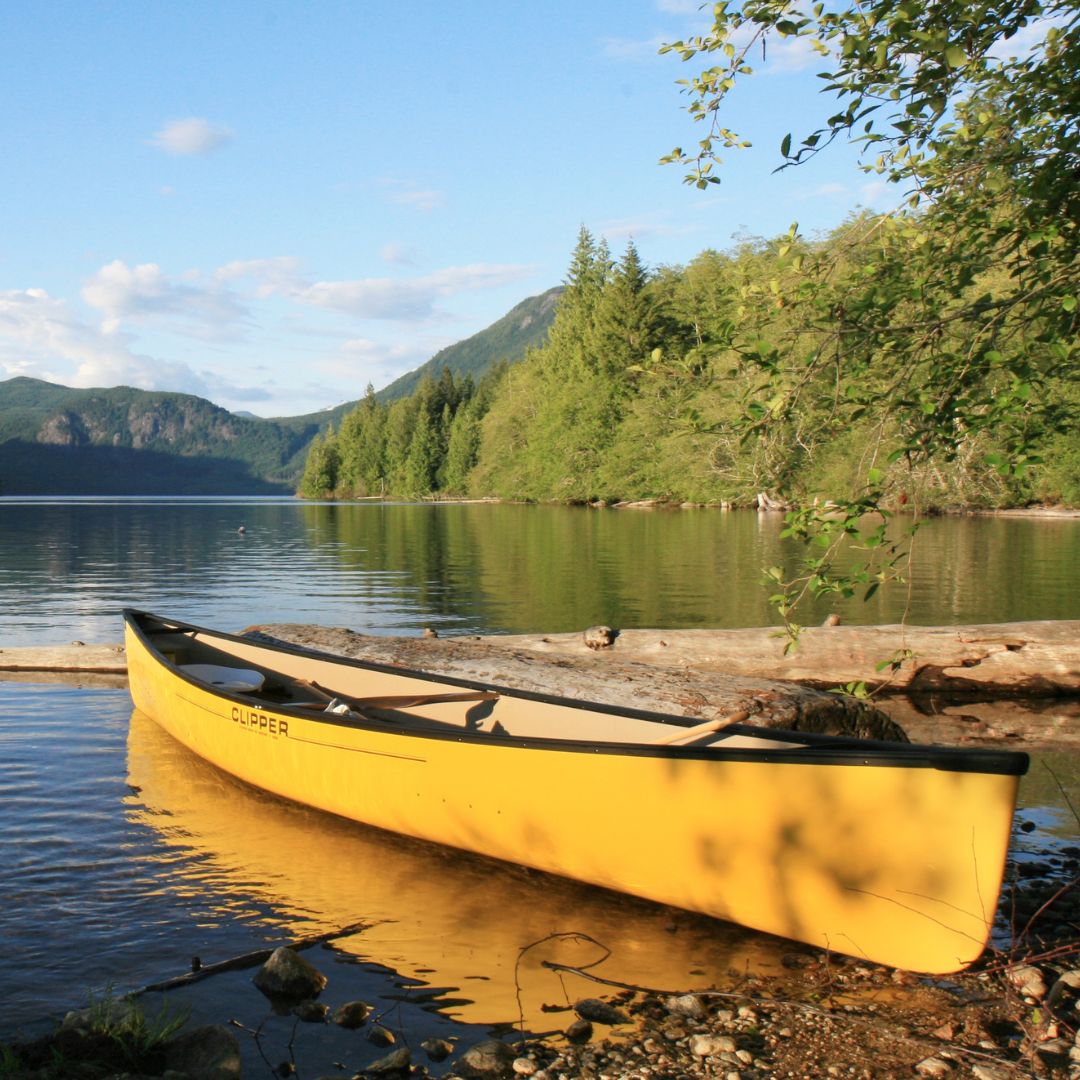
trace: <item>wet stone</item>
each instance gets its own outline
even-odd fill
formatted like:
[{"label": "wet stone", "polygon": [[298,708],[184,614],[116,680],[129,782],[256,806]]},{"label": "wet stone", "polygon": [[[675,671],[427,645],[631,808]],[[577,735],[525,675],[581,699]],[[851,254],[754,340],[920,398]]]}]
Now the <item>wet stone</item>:
[{"label": "wet stone", "polygon": [[630,1023],[630,1018],[626,1012],[608,1003],[596,998],[586,998],[578,1001],[574,1006],[575,1013],[582,1019],[611,1026]]},{"label": "wet stone", "polygon": [[253,980],[256,986],[267,996],[298,1000],[317,997],[327,983],[327,978],[311,964],[292,949],[281,947],[276,949],[255,975]]},{"label": "wet stone", "polygon": [[513,1076],[513,1063],[517,1056],[512,1048],[499,1040],[489,1039],[475,1045],[464,1052],[455,1062],[455,1072],[462,1077],[473,1078],[504,1078]]},{"label": "wet stone", "polygon": [[362,1075],[389,1076],[408,1074],[411,1066],[411,1055],[408,1048],[402,1047],[366,1066],[362,1071]]},{"label": "wet stone", "polygon": [[431,1061],[438,1063],[444,1061],[453,1051],[453,1044],[444,1039],[432,1037],[425,1040],[421,1043],[421,1047]]},{"label": "wet stone", "polygon": [[241,1062],[239,1041],[225,1025],[213,1025],[198,1028],[179,1036],[167,1043],[165,1064],[167,1069],[203,1080],[234,1080],[241,1076]]},{"label": "wet stone", "polygon": [[586,1019],[578,1019],[569,1026],[565,1031],[565,1035],[568,1040],[573,1043],[584,1043],[589,1041],[593,1034],[593,1027],[590,1021]]},{"label": "wet stone", "polygon": [[356,1029],[363,1026],[367,1021],[372,1011],[372,1006],[364,1001],[357,1000],[343,1004],[336,1009],[333,1015],[333,1023],[347,1029]]},{"label": "wet stone", "polygon": [[367,1039],[375,1045],[384,1047],[393,1045],[397,1041],[393,1032],[381,1025],[377,1024],[373,1024],[367,1034]]},{"label": "wet stone", "polygon": [[302,1021],[308,1023],[326,1023],[329,1015],[329,1006],[312,1000],[305,1000],[292,1007],[291,1012]]}]

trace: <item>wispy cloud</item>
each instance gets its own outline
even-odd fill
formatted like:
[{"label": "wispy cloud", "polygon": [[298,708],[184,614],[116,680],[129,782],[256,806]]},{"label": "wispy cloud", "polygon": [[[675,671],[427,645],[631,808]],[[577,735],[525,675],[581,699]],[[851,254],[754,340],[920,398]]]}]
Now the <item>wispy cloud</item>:
[{"label": "wispy cloud", "polygon": [[392,241],[382,246],[379,251],[380,258],[385,262],[392,265],[407,266],[416,265],[416,258],[412,250],[404,245]]},{"label": "wispy cloud", "polygon": [[389,201],[427,213],[441,208],[446,205],[446,197],[444,192],[434,189],[421,189],[407,181],[390,178],[380,180],[380,185],[388,191],[387,197]]},{"label": "wispy cloud", "polygon": [[658,56],[660,48],[669,38],[662,35],[658,35],[648,39],[607,38],[601,40],[601,51],[603,55],[611,59],[635,61],[654,58]]},{"label": "wispy cloud", "polygon": [[850,195],[850,190],[846,185],[838,183],[824,183],[818,187],[800,192],[793,196],[796,200],[807,201],[825,198],[832,198]]},{"label": "wispy cloud", "polygon": [[189,117],[168,122],[165,126],[155,133],[149,143],[172,155],[179,156],[206,156],[231,141],[234,136],[230,129],[210,124],[205,118]]},{"label": "wispy cloud", "polygon": [[199,337],[216,336],[227,326],[243,321],[248,315],[247,309],[231,291],[217,281],[202,283],[194,273],[185,280],[176,280],[167,276],[156,263],[142,264],[132,267],[120,260],[115,260],[102,268],[86,282],[82,290],[83,301],[103,314],[101,329],[106,334],[115,333],[125,321],[141,321],[154,318],[167,317],[178,322],[182,331]]},{"label": "wispy cloud", "polygon": [[299,302],[365,319],[427,319],[435,316],[437,301],[462,293],[492,289],[524,279],[534,273],[533,268],[522,265],[501,265],[475,264],[461,267],[449,267],[431,274],[412,278],[372,278],[342,281],[325,281],[294,289],[289,294]]}]

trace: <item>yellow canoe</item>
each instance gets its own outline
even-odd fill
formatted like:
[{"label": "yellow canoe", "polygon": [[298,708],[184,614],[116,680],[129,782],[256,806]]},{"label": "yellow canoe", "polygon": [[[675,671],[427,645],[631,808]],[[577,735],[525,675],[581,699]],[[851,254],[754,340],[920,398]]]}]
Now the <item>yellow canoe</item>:
[{"label": "yellow canoe", "polygon": [[979,956],[992,928],[1012,824],[1018,780],[1028,765],[1026,754],[873,742],[764,729],[741,723],[708,732],[687,719],[495,687],[265,643],[131,610],[125,612],[129,680],[134,704],[187,747],[248,783],[315,808],[402,834],[481,853],[884,964],[933,974],[960,970]]}]

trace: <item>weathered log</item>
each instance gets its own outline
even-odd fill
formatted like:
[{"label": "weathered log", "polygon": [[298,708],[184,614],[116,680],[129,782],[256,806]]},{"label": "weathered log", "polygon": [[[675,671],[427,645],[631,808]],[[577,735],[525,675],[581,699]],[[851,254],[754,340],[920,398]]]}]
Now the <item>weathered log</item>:
[{"label": "weathered log", "polygon": [[719,672],[746,677],[789,680],[824,689],[860,682],[889,693],[932,694],[955,701],[1003,698],[1073,696],[1080,694],[1080,621],[1044,621],[949,627],[887,626],[828,626],[803,629],[795,647],[785,651],[789,639],[777,628],[714,630],[622,630],[609,648],[596,652],[587,649],[580,634],[492,636],[480,640],[519,654],[526,650],[549,656],[591,659],[596,665],[635,662],[700,672]]},{"label": "weathered log", "polygon": [[527,648],[513,649],[503,643],[508,639],[391,637],[361,635],[350,630],[295,624],[277,624],[248,628],[245,635],[317,649],[329,653],[514,688],[715,721],[746,709],[752,722],[764,726],[907,741],[902,729],[877,709],[863,702],[796,684],[765,678],[749,678],[717,671],[679,670],[630,659],[611,663],[608,649],[597,653],[579,643],[581,656],[542,656]]}]

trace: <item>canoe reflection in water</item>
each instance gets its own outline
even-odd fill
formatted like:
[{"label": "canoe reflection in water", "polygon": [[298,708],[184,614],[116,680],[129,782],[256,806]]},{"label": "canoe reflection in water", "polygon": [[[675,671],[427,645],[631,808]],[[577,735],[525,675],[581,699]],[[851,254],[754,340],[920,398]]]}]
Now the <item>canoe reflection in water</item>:
[{"label": "canoe reflection in water", "polygon": [[[609,949],[612,954],[592,971],[602,978],[666,989],[704,988],[722,982],[728,973],[778,974],[784,954],[813,950],[737,926],[354,823],[266,794],[231,777],[187,750],[137,709],[132,715],[129,738],[129,783],[138,791],[129,813],[178,852],[173,887],[214,895],[223,921],[256,907],[271,911],[281,940],[319,934],[366,920],[373,924],[363,932],[335,941],[335,948],[433,987],[446,988],[447,1014],[463,1023],[516,1023],[521,1012],[532,1031],[559,1025],[540,1006],[611,992],[588,979],[543,967],[544,960],[577,967],[594,963]],[[590,938],[550,940],[527,950],[552,934],[576,934]]]}]

